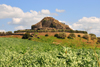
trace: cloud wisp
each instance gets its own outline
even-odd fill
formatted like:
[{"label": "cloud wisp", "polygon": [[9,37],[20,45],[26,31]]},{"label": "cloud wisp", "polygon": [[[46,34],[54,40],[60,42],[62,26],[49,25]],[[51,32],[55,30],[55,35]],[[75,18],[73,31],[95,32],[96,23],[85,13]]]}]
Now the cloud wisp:
[{"label": "cloud wisp", "polygon": [[26,29],[22,26],[17,26],[19,27],[15,27],[15,30],[21,30]]},{"label": "cloud wisp", "polygon": [[65,12],[65,10],[61,10],[57,9],[55,11],[60,13]]}]

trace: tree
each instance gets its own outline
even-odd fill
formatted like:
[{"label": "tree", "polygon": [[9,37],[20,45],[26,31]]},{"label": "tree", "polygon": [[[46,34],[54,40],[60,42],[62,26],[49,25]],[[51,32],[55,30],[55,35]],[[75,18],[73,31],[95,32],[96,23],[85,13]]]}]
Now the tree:
[{"label": "tree", "polygon": [[29,33],[25,33],[22,38],[23,39],[27,39],[31,36],[30,35]]}]

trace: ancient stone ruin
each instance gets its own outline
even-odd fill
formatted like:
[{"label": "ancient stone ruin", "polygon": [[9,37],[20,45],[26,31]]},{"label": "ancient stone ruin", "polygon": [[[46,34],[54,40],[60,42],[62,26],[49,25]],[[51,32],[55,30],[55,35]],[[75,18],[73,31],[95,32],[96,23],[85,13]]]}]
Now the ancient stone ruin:
[{"label": "ancient stone ruin", "polygon": [[63,29],[72,30],[68,25],[64,25],[66,24],[60,22],[52,17],[46,17],[44,18],[39,22],[36,24],[31,26],[31,29],[34,30],[48,30],[59,29]]}]

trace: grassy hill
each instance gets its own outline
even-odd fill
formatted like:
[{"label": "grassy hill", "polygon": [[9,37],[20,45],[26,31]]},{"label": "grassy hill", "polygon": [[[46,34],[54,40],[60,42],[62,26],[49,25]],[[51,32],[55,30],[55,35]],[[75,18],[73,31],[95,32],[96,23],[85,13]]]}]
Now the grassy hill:
[{"label": "grassy hill", "polygon": [[[0,67],[10,67],[14,66],[19,67],[70,67],[68,66],[73,67],[89,67],[94,66],[92,67],[97,67],[99,66],[99,62],[98,62],[100,58],[100,50],[96,49],[95,51],[92,49],[79,48],[75,49],[74,46],[75,48],[74,44],[75,46],[78,42],[78,40],[68,40],[67,38],[65,39],[57,39],[56,37],[50,36],[47,37],[43,36],[38,36],[41,38],[35,38],[34,36],[33,41],[25,39],[11,38],[0,38]],[[68,45],[72,45],[72,48],[67,47]],[[55,42],[60,42],[58,41],[62,41],[58,44]],[[82,46],[83,44],[83,42],[79,42],[81,43]]]},{"label": "grassy hill", "polygon": [[[100,44],[96,44],[96,40],[97,42],[96,38],[95,40],[91,40],[90,36],[89,39],[89,40],[82,38],[83,34],[84,36],[85,34],[78,33],[74,33],[76,37],[72,39],[67,38],[70,33],[66,33],[67,37],[66,35],[65,39],[61,39],[61,38],[54,37],[54,34],[57,34],[55,33],[38,33],[36,34],[37,36],[38,37],[34,36],[32,38],[33,41],[42,42],[46,42],[47,43],[59,45],[68,47],[77,48],[84,48],[82,47],[87,48],[93,48],[93,50],[96,46],[96,50],[98,48],[99,49],[100,48]],[[48,34],[50,36],[45,37],[45,34]],[[78,35],[81,35],[81,37],[76,36]],[[39,37],[41,38],[36,38]],[[58,34],[59,34],[59,33],[58,32]]]}]

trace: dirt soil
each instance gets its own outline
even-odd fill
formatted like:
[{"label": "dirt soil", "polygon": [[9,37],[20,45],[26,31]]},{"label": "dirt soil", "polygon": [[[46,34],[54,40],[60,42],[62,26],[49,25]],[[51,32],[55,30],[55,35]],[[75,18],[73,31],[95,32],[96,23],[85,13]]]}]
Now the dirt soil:
[{"label": "dirt soil", "polygon": [[22,35],[7,35],[5,36],[0,36],[0,37],[4,37],[9,38],[9,37],[16,38],[22,38]]},{"label": "dirt soil", "polygon": [[[43,33],[38,33],[38,35],[42,35],[45,36],[43,35],[48,34],[50,36],[55,36],[53,35],[58,34],[62,32],[41,32]],[[76,36],[79,35],[83,36],[85,34],[79,33],[74,33]],[[70,33],[67,32],[66,35],[68,36]]]}]

